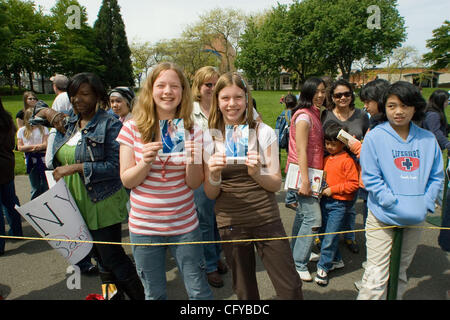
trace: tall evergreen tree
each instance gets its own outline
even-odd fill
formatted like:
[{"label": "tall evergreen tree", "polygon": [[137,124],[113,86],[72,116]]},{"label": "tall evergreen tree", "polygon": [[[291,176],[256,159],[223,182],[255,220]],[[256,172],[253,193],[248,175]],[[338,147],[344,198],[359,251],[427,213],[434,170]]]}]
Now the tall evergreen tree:
[{"label": "tall evergreen tree", "polygon": [[99,11],[97,20],[94,25],[94,29],[96,37],[96,44],[99,49],[102,60],[102,64],[106,66],[103,76],[104,83],[109,87],[122,86],[134,86],[134,81],[132,64],[131,59],[131,52],[128,43],[124,25],[117,0],[103,0],[102,5]]}]

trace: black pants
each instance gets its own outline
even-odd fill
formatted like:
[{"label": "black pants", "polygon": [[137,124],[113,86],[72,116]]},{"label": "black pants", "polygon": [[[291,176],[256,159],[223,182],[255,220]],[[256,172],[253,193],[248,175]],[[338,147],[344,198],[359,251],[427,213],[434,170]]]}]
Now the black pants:
[{"label": "black pants", "polygon": [[[122,246],[114,244],[94,244],[93,248],[92,255],[98,262],[100,271],[112,272],[117,280],[124,281],[129,279],[136,275],[136,269],[131,259],[126,254]],[[107,227],[96,230],[90,230],[90,232],[94,241],[109,242],[114,242],[121,243],[121,222]]]}]

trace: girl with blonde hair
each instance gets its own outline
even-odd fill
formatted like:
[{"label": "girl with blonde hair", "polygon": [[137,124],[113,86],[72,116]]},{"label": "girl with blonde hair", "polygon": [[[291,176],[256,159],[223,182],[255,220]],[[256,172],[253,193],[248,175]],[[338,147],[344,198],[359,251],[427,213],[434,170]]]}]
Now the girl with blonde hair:
[{"label": "girl with blonde hair", "polygon": [[33,126],[28,122],[32,115],[33,110],[29,108],[24,111],[24,126],[20,128],[17,133],[18,150],[25,153],[25,161],[31,186],[31,200],[32,200],[48,190],[48,186],[45,175],[45,153],[47,146],[47,142],[49,131],[47,128],[40,125],[36,126]]},{"label": "girl with blonde hair", "polygon": [[[129,221],[130,239],[135,245],[132,250],[138,272],[144,286],[146,299],[167,299],[166,288],[166,250],[170,250],[182,275],[189,299],[213,299],[212,293],[207,281],[202,246],[194,244],[173,244],[202,241],[192,190],[198,188],[203,180],[203,167],[201,159],[201,143],[202,135],[200,130],[195,130],[191,117],[192,111],[192,99],[189,84],[181,69],[172,63],[164,62],[155,67],[141,90],[137,104],[133,110],[133,119],[125,123],[117,139],[120,144],[120,174],[124,186],[131,189]],[[163,155],[159,152],[162,148],[159,120],[170,120],[182,118],[184,122],[184,127],[187,132],[185,143],[186,155],[181,154]],[[172,245],[141,246],[142,243],[169,243]]]}]

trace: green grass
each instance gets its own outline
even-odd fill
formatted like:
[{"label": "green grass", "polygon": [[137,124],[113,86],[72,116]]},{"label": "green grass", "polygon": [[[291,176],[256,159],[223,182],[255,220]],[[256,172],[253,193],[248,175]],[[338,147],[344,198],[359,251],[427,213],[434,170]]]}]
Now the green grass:
[{"label": "green grass", "polygon": [[[273,128],[275,128],[276,118],[284,110],[284,105],[279,103],[280,97],[287,94],[289,91],[255,91],[251,93],[257,103],[257,110],[260,114],[264,122]],[[5,108],[10,112],[14,119],[16,114],[23,106],[23,102],[21,94],[16,96],[3,96],[2,99]],[[15,174],[25,174],[26,171],[23,154],[22,152],[15,152],[16,160]],[[50,107],[56,95],[50,94],[43,95],[38,95],[39,99],[44,100]],[[284,169],[287,156],[284,148],[281,152],[281,166],[283,177],[284,175]],[[424,88],[422,92],[425,99],[428,99],[429,97],[437,88]],[[363,104],[357,96],[355,103],[357,108],[362,108]],[[448,118],[450,113],[447,107],[446,112]],[[299,92],[293,92],[296,94]]]}]

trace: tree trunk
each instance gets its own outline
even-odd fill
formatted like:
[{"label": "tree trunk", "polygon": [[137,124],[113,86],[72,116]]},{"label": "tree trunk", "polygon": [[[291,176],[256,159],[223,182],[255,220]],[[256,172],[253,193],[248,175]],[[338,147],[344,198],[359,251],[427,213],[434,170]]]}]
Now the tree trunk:
[{"label": "tree trunk", "polygon": [[34,91],[33,80],[33,76],[31,71],[28,71],[29,80],[30,86],[30,90],[33,91]]}]

